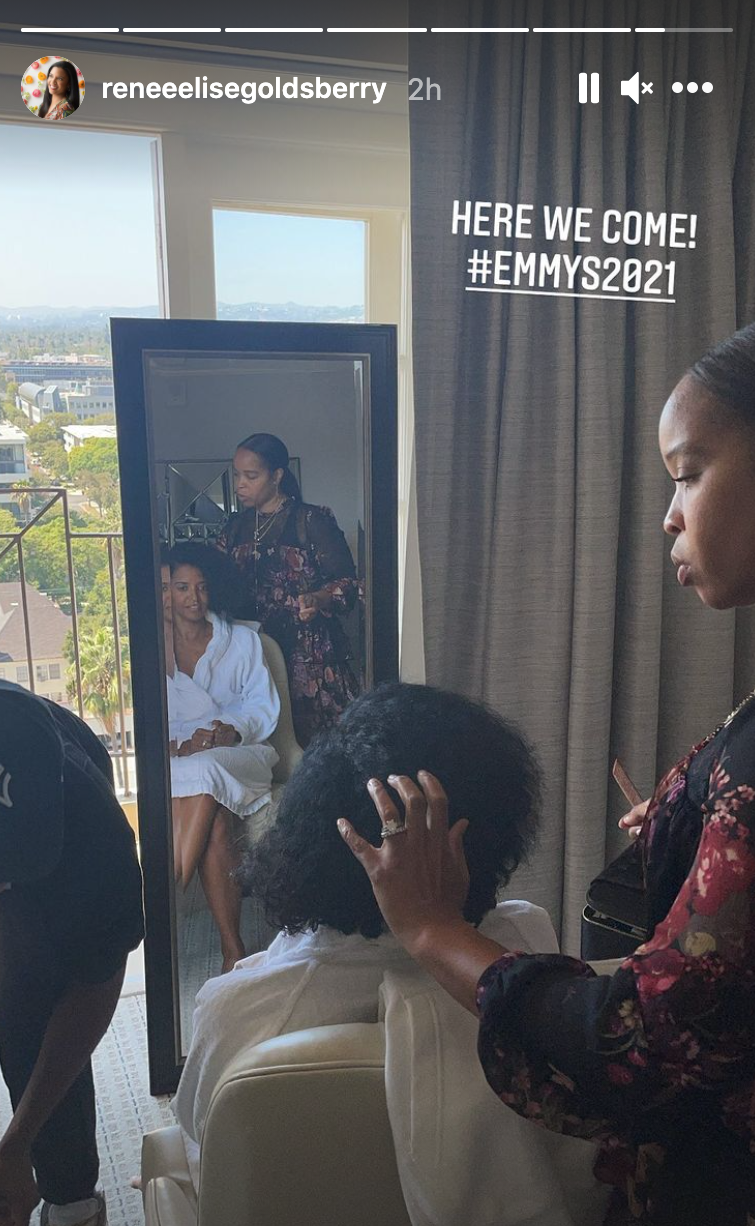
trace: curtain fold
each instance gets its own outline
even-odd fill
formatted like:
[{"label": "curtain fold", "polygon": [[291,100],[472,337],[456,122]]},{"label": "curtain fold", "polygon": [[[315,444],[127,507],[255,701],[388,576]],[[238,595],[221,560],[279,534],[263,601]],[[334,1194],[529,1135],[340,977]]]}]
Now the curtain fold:
[{"label": "curtain fold", "polygon": [[[442,98],[410,105],[412,186],[413,318],[417,493],[427,679],[486,701],[521,724],[539,749],[547,781],[547,804],[539,850],[509,890],[546,906],[562,929],[566,949],[576,951],[586,884],[626,842],[614,825],[626,806],[610,779],[611,760],[618,754],[645,795],[665,768],[726,714],[736,698],[755,684],[755,624],[750,612],[715,614],[677,587],[661,525],[671,489],[657,449],[657,421],[664,401],[683,370],[712,343],[755,317],[755,136],[753,131],[755,23],[745,0],[655,3],[651,0],[519,0],[506,4],[410,3],[410,24],[441,26],[735,26],[730,35],[421,35],[410,38],[409,76],[440,83]],[[474,248],[513,249],[677,260],[675,304],[468,292],[467,260]],[[590,244],[465,237],[450,230],[454,200],[532,203],[535,232],[545,204],[593,208]],[[699,214],[695,248],[686,250],[610,247],[601,242],[600,217],[606,209]],[[577,73],[601,73],[601,105],[577,105]],[[619,88],[635,71],[654,88],[635,105]],[[713,95],[672,94],[675,80],[713,81]]]}]

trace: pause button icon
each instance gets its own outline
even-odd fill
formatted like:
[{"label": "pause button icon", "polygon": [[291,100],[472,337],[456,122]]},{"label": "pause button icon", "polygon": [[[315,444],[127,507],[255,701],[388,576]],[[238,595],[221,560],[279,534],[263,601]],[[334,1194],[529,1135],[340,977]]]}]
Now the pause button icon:
[{"label": "pause button icon", "polygon": [[[598,103],[600,99],[600,74],[596,72],[589,73],[589,101],[592,103]],[[580,104],[584,104],[588,102],[588,74],[585,72],[579,72],[579,100]]]}]

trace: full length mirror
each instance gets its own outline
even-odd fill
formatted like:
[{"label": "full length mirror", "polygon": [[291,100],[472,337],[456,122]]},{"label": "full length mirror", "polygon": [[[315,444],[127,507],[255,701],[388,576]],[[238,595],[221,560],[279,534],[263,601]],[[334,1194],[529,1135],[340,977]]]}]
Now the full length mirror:
[{"label": "full length mirror", "polygon": [[113,340],[130,610],[138,629],[132,657],[140,820],[148,927],[146,969],[153,1088],[172,1084],[190,1041],[194,997],[204,981],[267,943],[269,935],[253,898],[243,898],[236,871],[273,817],[275,801],[307,743],[332,724],[351,699],[377,680],[397,675],[395,375],[392,328],[113,321]]}]

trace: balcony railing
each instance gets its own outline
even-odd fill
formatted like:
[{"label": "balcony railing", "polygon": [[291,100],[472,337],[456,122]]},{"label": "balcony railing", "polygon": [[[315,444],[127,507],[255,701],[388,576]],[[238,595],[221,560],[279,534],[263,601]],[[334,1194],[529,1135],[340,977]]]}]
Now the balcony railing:
[{"label": "balcony railing", "polygon": [[[61,508],[63,522],[68,595],[71,610],[72,664],[72,686],[79,715],[93,714],[105,726],[100,715],[94,710],[88,712],[82,677],[81,642],[79,631],[79,610],[76,597],[75,550],[78,541],[102,541],[106,548],[109,585],[110,622],[112,626],[117,698],[115,706],[118,718],[120,745],[114,744],[110,747],[112,756],[120,758],[123,791],[125,796],[131,796],[129,763],[127,750],[126,695],[122,656],[122,636],[118,612],[116,555],[121,553],[122,533],[82,531],[72,528],[68,494],[66,488],[32,486],[2,486],[3,495],[11,494],[20,508],[26,506],[27,522],[12,531],[0,532],[0,561],[15,552],[18,571],[28,680],[24,683],[31,692],[35,692],[36,664],[33,647],[34,629],[30,612],[26,577],[25,550],[35,529],[57,505]],[[42,507],[30,507],[39,495],[47,499]]]}]

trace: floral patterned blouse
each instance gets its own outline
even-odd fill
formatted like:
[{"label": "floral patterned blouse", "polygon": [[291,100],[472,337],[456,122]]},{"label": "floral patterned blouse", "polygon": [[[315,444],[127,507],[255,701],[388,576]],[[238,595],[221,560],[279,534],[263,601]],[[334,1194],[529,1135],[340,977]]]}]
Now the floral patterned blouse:
[{"label": "floral patterned blouse", "polygon": [[[281,647],[287,666],[294,726],[299,743],[305,747],[318,731],[334,724],[347,704],[360,693],[359,666],[354,664],[351,641],[340,621],[360,602],[361,590],[349,546],[330,509],[289,500],[280,513],[263,519],[270,524],[256,549],[254,539],[256,517],[252,510],[231,515],[217,546],[233,558],[241,573],[246,592],[246,604],[236,615],[259,619],[263,631],[274,637]],[[330,607],[306,623],[299,619],[299,595],[323,589],[330,594]]]},{"label": "floral patterned blouse", "polygon": [[74,109],[68,101],[64,100],[63,102],[52,105],[44,117],[45,120],[57,120],[64,119],[74,112]]},{"label": "floral patterned blouse", "polygon": [[618,1188],[610,1222],[651,1223],[655,1226],[755,1226],[755,701],[749,701],[727,725],[701,743],[666,775],[654,792],[641,839],[653,936],[624,961],[615,976],[596,976],[585,963],[566,957],[507,953],[484,972],[477,989],[480,1014],[479,1054],[487,1079],[501,1099],[524,1116],[556,1131],[594,1140],[600,1145],[595,1174]]}]

